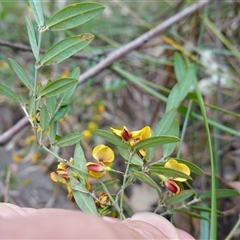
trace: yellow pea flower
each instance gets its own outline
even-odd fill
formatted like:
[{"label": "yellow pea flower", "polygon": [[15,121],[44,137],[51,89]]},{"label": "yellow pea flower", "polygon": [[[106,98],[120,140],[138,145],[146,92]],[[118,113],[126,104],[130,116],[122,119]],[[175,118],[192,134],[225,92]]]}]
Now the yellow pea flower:
[{"label": "yellow pea flower", "polygon": [[106,166],[110,167],[113,163],[115,156],[113,150],[107,146],[100,144],[95,147],[92,152],[92,156],[100,163],[104,164]]},{"label": "yellow pea flower", "polygon": [[[164,167],[174,169],[182,172],[189,176],[190,176],[190,170],[187,165],[180,163],[179,163],[174,159],[173,158],[169,159],[165,164]],[[188,179],[184,178],[174,177],[176,178],[172,178],[176,181],[183,182],[188,181],[186,180]]]}]

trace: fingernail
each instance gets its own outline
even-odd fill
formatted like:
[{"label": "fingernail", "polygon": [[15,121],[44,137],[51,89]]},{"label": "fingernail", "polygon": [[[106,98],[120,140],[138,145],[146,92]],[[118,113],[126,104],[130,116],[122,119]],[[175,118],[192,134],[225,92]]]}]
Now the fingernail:
[{"label": "fingernail", "polygon": [[136,220],[145,222],[152,225],[158,229],[165,234],[168,238],[173,239],[178,239],[178,234],[176,228],[165,218],[156,214],[147,212],[140,212],[142,213],[137,213],[132,216],[131,219],[132,220]]}]

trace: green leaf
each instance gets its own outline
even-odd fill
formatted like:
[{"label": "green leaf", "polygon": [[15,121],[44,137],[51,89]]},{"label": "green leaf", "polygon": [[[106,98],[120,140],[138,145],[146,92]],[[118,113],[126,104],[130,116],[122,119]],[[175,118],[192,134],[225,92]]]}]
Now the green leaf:
[{"label": "green leaf", "polygon": [[[219,198],[228,198],[236,196],[239,196],[240,195],[238,191],[230,189],[216,189],[216,197]],[[207,192],[200,194],[199,197],[201,199],[211,199],[211,191],[207,191]]]},{"label": "green leaf", "polygon": [[51,144],[55,144],[56,135],[57,129],[57,122],[52,121],[54,122],[50,123],[50,131],[49,136],[51,143]]},{"label": "green leaf", "polygon": [[108,131],[99,129],[96,129],[92,130],[92,132],[93,134],[101,137],[107,141],[117,146],[119,146],[123,148],[129,149],[129,145],[125,143],[118,137],[114,134]]},{"label": "green leaf", "polygon": [[[108,189],[112,187],[116,184],[119,183],[120,180],[118,179],[110,179],[103,182],[103,183],[107,188]],[[93,191],[100,191],[104,190],[102,184],[98,183],[93,189]]]},{"label": "green leaf", "polygon": [[74,155],[74,166],[78,167],[81,171],[81,172],[86,173],[86,174],[82,176],[81,180],[83,180],[83,182],[81,183],[85,184],[88,180],[88,173],[86,165],[86,160],[84,152],[80,143],[78,143],[75,148]]},{"label": "green leaf", "polygon": [[20,104],[22,104],[22,101],[20,97],[13,91],[8,87],[5,85],[1,83],[0,84],[0,93],[4,95],[10,99]]},{"label": "green leaf", "polygon": [[[197,206],[191,205],[190,208],[196,210],[203,212],[206,212],[211,213],[211,208],[201,206]],[[223,212],[218,210],[217,212],[219,216],[224,216],[224,213]]]},{"label": "green leaf", "polygon": [[166,204],[171,205],[182,203],[189,198],[195,194],[196,193],[192,190],[185,190],[183,191],[179,194],[171,196],[172,197],[167,198],[166,203]]},{"label": "green leaf", "polygon": [[72,71],[69,75],[69,77],[74,78],[78,80],[80,76],[80,69],[81,68],[77,67],[72,70]]},{"label": "green leaf", "polygon": [[181,82],[183,80],[186,70],[185,63],[183,58],[182,55],[177,52],[175,52],[174,55],[174,69],[176,77],[178,82]]},{"label": "green leaf", "polygon": [[134,144],[133,149],[144,149],[152,147],[160,146],[166,144],[175,142],[179,142],[180,140],[179,138],[171,136],[157,136],[149,138],[143,140],[139,142],[135,145]]},{"label": "green leaf", "polygon": [[162,100],[160,101],[166,102],[166,100],[167,100],[165,96],[159,93],[159,91],[157,91],[151,87],[150,87],[144,82],[145,80],[124,70],[120,68],[115,65],[114,65],[110,67],[122,77],[122,78],[126,79],[131,82],[137,86],[145,92],[150,94],[152,96],[157,97],[155,98]]},{"label": "green leaf", "polygon": [[161,197],[161,192],[159,187],[153,179],[146,174],[142,172],[138,171],[133,171],[133,175],[139,180],[145,183],[156,190],[159,196]]},{"label": "green leaf", "polygon": [[173,122],[177,113],[177,108],[172,108],[172,109],[167,112],[166,112],[157,125],[155,130],[154,131],[154,136],[163,135],[165,135]]},{"label": "green leaf", "polygon": [[42,96],[47,97],[51,97],[59,95],[64,92],[69,90],[73,88],[77,85],[77,80],[73,78],[61,78],[63,79],[59,79],[52,82],[48,82],[48,84],[40,91],[39,96],[42,97]]},{"label": "green leaf", "polygon": [[125,160],[129,161],[131,158],[131,164],[133,164],[139,166],[143,166],[143,159],[140,158],[137,154],[138,153],[135,153],[131,156],[130,150],[125,148],[119,147],[119,146],[117,147],[120,154]]},{"label": "green leaf", "polygon": [[[68,101],[72,96],[77,86],[76,84],[76,87],[71,89],[70,90],[65,92],[60,95],[60,104],[63,105],[67,103]],[[80,68],[78,67],[74,69],[69,75],[70,78],[76,78],[74,79],[78,80],[80,76]]]},{"label": "green leaf", "polygon": [[192,180],[192,178],[184,173],[180,171],[173,169],[164,167],[162,163],[161,164],[157,163],[156,164],[149,166],[148,171],[149,173],[153,173],[159,175],[163,175],[167,177],[177,178],[175,177],[181,178],[185,178],[191,180]]},{"label": "green leaf", "polygon": [[77,52],[81,50],[91,43],[94,37],[94,35],[88,33],[85,33],[69,37],[60,41],[47,50],[42,57],[41,61],[41,65],[53,65],[59,63],[68,58]]},{"label": "green leaf", "polygon": [[191,211],[184,210],[180,209],[177,209],[173,211],[184,213],[191,217],[201,219],[208,221],[211,221],[209,219],[199,214],[191,212]]},{"label": "green leaf", "polygon": [[50,97],[45,99],[46,101],[46,105],[51,118],[52,118],[56,110],[57,106],[57,100],[56,96],[52,96],[54,97]]},{"label": "green leaf", "polygon": [[[174,121],[169,129],[166,134],[169,135],[178,137],[179,135],[179,124],[178,120],[174,120]],[[166,157],[170,156],[176,147],[176,143],[169,143],[171,144],[167,144],[163,146],[163,156]]]},{"label": "green leaf", "polygon": [[26,17],[26,21],[28,36],[31,48],[33,53],[36,60],[38,59],[39,52],[38,51],[38,45],[36,36],[34,28],[32,23],[30,19]]},{"label": "green leaf", "polygon": [[40,111],[40,123],[39,123],[43,131],[47,131],[49,126],[50,119],[48,111],[46,106],[43,104]]},{"label": "green leaf", "polygon": [[203,173],[202,169],[193,163],[187,160],[180,159],[178,158],[174,158],[179,162],[177,163],[182,163],[188,166],[191,172],[192,172],[199,175],[203,174]]},{"label": "green leaf", "polygon": [[43,13],[42,4],[41,0],[29,0],[29,3],[31,7],[35,20],[39,26],[43,26],[44,24],[44,17]]},{"label": "green leaf", "polygon": [[79,143],[83,136],[83,135],[78,132],[74,132],[76,133],[69,134],[63,137],[57,141],[56,145],[60,147],[64,147],[69,146],[74,144]]},{"label": "green leaf", "polygon": [[167,102],[166,108],[166,112],[170,110],[175,107],[178,107],[183,100],[184,100],[187,95],[195,77],[195,68],[193,64],[188,67],[183,80],[175,85],[172,89],[168,97]]},{"label": "green leaf", "polygon": [[33,90],[33,83],[30,79],[29,77],[26,73],[18,64],[18,63],[14,61],[15,60],[9,58],[9,61],[12,68],[16,74],[20,79],[24,85],[30,89],[32,92]]},{"label": "green leaf", "polygon": [[96,209],[95,203],[93,199],[88,193],[88,191],[84,185],[76,179],[72,177],[70,177],[70,182],[74,198],[76,203],[81,210],[86,213],[91,213],[95,215],[98,215],[97,208]]},{"label": "green leaf", "polygon": [[66,106],[61,106],[58,110],[54,117],[53,116],[53,121],[57,121],[63,117],[67,112],[68,110],[68,105],[64,105]]},{"label": "green leaf", "polygon": [[98,3],[87,2],[85,3],[72,4],[62,9],[54,14],[48,21],[46,25],[46,28],[50,30],[55,31],[64,30],[76,27],[90,20],[96,16],[104,10],[104,6]]}]

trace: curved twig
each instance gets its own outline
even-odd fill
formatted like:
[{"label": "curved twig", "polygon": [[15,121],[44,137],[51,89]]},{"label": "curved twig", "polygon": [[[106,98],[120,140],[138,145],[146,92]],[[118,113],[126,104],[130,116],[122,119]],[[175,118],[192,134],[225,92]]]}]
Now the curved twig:
[{"label": "curved twig", "polygon": [[154,28],[140,36],[134,40],[116,50],[111,53],[103,60],[90,69],[81,74],[78,83],[82,83],[88,80],[89,78],[94,76],[100,72],[104,69],[110,66],[112,63],[133,50],[138,48],[145,43],[155,36],[161,33],[165,30],[181,20],[192,14],[203,7],[207,2],[208,1],[199,1],[199,2],[190,6],[178,13],[169,18]]},{"label": "curved twig", "polygon": [[27,117],[24,117],[20,120],[14,125],[9,129],[2,134],[0,136],[0,146],[5,144],[7,142],[17,133],[23,128],[27,126],[29,123],[29,121]]}]

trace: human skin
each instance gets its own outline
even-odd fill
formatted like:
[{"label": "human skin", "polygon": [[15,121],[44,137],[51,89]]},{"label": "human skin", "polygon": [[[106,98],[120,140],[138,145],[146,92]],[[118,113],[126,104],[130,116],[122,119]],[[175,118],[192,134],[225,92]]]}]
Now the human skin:
[{"label": "human skin", "polygon": [[21,208],[15,205],[6,203],[0,203],[0,239],[187,239],[195,239],[187,233],[174,227],[169,221],[162,217],[152,213],[137,213],[131,218],[121,222],[115,219],[107,218],[106,217],[102,218],[80,212],[81,211],[73,211],[58,209],[41,209]]}]

